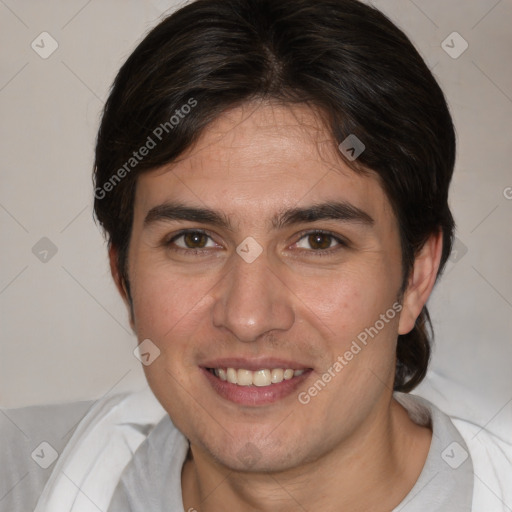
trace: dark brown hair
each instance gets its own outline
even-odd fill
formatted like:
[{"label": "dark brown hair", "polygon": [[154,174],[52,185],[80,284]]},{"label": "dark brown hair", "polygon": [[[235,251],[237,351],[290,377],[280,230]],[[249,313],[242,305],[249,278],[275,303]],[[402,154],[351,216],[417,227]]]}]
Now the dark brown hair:
[{"label": "dark brown hair", "polygon": [[[109,244],[117,249],[119,270],[129,292],[127,254],[132,226],[135,188],[138,174],[173,161],[197,140],[207,125],[227,109],[255,100],[272,99],[286,104],[301,103],[317,108],[322,114],[334,140],[339,144],[352,133],[367,146],[356,162],[346,161],[357,172],[371,171],[377,175],[395,212],[400,230],[405,290],[415,256],[431,234],[443,232],[442,269],[451,251],[454,223],[448,204],[448,190],[455,161],[455,136],[451,118],[443,93],[423,60],[404,33],[379,11],[356,0],[198,0],[181,8],[152,29],[120,69],[105,106],[97,141],[95,160],[95,213],[107,235]],[[424,378],[430,358],[432,333],[428,312],[425,307],[411,332],[398,338],[395,390],[410,391]],[[148,147],[143,156],[138,149]]]}]

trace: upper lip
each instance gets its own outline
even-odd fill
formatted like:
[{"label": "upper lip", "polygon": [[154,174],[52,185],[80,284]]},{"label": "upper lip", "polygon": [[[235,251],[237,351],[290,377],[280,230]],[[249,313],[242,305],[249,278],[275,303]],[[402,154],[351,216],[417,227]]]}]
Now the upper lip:
[{"label": "upper lip", "polygon": [[302,370],[310,369],[311,367],[298,362],[284,359],[263,357],[257,358],[229,357],[231,358],[220,358],[204,362],[199,366],[206,368],[226,368],[245,369],[255,371],[262,369],[272,369],[276,368]]}]

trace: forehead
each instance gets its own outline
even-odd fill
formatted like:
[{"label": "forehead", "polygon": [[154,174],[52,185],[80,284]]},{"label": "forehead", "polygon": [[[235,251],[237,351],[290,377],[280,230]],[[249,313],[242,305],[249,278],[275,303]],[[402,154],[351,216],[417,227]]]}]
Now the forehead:
[{"label": "forehead", "polygon": [[348,200],[357,207],[369,208],[375,216],[392,215],[391,208],[375,173],[361,173],[349,168],[340,157],[336,142],[325,125],[319,112],[305,105],[285,106],[271,103],[257,104],[252,103],[226,111],[205,129],[195,144],[173,163],[139,176],[136,192],[136,210],[141,214],[158,204],[178,200],[198,206],[207,206],[221,209],[228,215],[249,212],[261,219],[281,209],[325,201]]}]

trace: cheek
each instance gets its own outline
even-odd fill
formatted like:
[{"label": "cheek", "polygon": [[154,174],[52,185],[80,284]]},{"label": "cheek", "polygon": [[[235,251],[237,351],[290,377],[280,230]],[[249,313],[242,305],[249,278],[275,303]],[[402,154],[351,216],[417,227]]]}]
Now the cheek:
[{"label": "cheek", "polygon": [[132,294],[136,324],[136,330],[139,337],[150,338],[158,345],[164,345],[167,339],[172,338],[176,331],[183,329],[183,325],[194,322],[194,317],[203,313],[208,301],[208,290],[212,285],[208,279],[202,280],[181,276],[164,268],[153,267],[152,271],[147,269],[136,272],[136,277],[133,281]]},{"label": "cheek", "polygon": [[197,370],[193,362],[194,346],[190,341],[200,333],[201,325],[207,317],[206,313],[210,306],[207,296],[209,280],[203,281],[178,275],[156,265],[149,270],[138,271],[133,282],[132,293],[135,321],[135,327],[138,340],[150,339],[159,349],[159,356],[149,365],[143,367],[146,378],[155,395],[166,405],[168,410],[179,411],[187,402],[187,395],[180,392],[183,388],[191,390],[191,370]]},{"label": "cheek", "polygon": [[290,288],[298,299],[304,314],[313,319],[328,332],[343,339],[357,335],[360,330],[372,325],[378,320],[379,316],[391,308],[396,299],[398,288],[398,280],[393,278],[389,273],[383,272],[381,266],[374,265],[363,268],[347,267],[340,271],[329,274],[311,276],[305,275],[297,276],[291,284]]},{"label": "cheek", "polygon": [[372,389],[376,394],[384,384],[393,381],[395,350],[400,305],[395,301],[398,289],[397,280],[382,271],[380,266],[371,265],[362,270],[347,268],[328,277],[306,278],[297,279],[293,288],[300,300],[301,313],[298,315],[304,323],[305,333],[308,328],[319,334],[324,341],[316,344],[318,351],[317,356],[322,362],[319,378],[332,379],[333,384],[329,386],[330,392],[324,394],[320,401],[325,400],[326,407],[333,400],[342,400],[348,403],[362,399],[361,390]]}]

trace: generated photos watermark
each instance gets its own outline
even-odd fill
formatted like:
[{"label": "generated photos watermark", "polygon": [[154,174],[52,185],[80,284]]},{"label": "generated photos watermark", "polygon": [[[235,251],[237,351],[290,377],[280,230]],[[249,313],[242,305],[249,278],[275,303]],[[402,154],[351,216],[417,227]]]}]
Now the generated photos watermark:
[{"label": "generated photos watermark", "polygon": [[174,128],[180,124],[181,120],[185,118],[198,103],[192,96],[188,101],[175,111],[168,121],[161,123],[156,127],[137,151],[133,151],[132,155],[102,186],[95,189],[95,198],[101,200],[119,184],[152,150],[164,139],[166,135],[170,134]]},{"label": "generated photos watermark", "polygon": [[334,378],[348,365],[350,361],[366,347],[369,341],[377,336],[380,331],[392,320],[400,313],[403,308],[400,303],[396,302],[385,313],[380,315],[379,319],[371,326],[366,328],[358,334],[356,338],[352,342],[349,349],[342,354],[338,356],[334,363],[306,390],[298,394],[298,400],[301,404],[305,405],[309,403],[313,397],[317,396],[327,385]]}]

